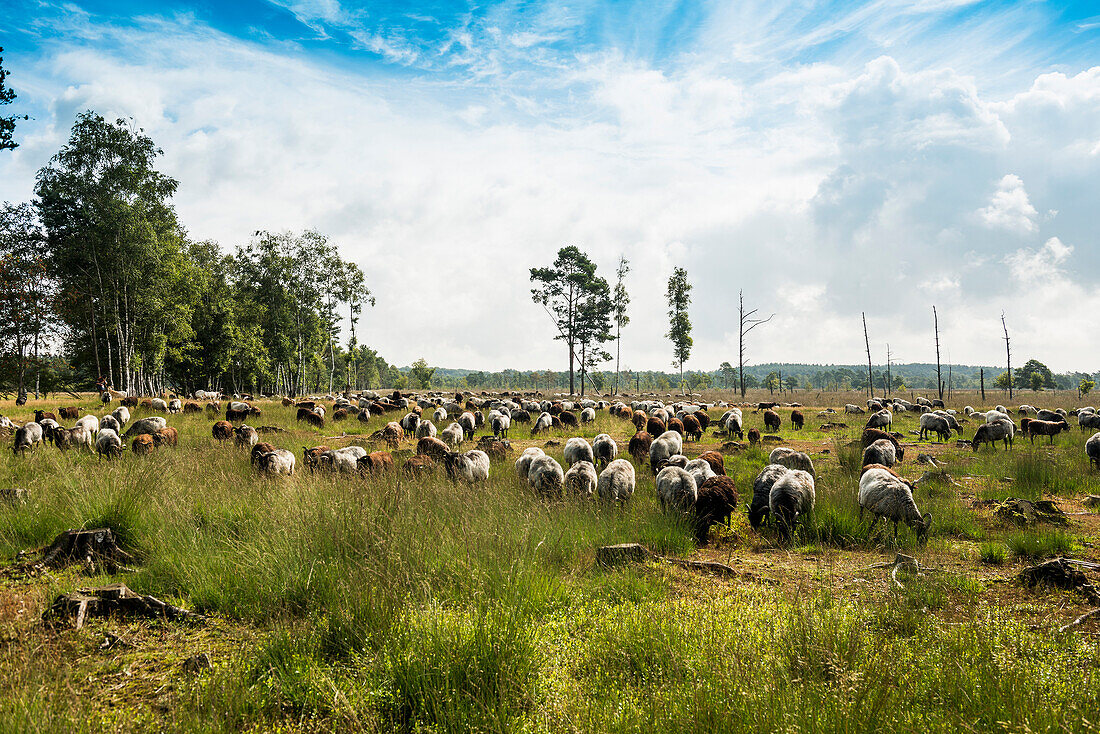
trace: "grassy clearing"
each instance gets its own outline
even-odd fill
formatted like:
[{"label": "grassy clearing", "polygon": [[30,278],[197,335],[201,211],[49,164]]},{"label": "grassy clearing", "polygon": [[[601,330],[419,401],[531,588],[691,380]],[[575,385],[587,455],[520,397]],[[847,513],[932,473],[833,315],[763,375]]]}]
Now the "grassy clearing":
[{"label": "grassy clearing", "polygon": [[[505,465],[495,466],[485,486],[454,486],[441,477],[425,481],[299,474],[275,481],[257,477],[243,452],[210,439],[210,419],[186,415],[169,418],[182,434],[179,448],[110,463],[48,449],[0,459],[6,482],[32,490],[26,507],[0,507],[0,551],[7,557],[44,544],[66,527],[111,526],[140,561],[138,571],[118,577],[131,587],[212,615],[215,628],[129,628],[133,649],[99,652],[102,635],[120,623],[93,621],[84,632],[46,631],[33,620],[54,592],[116,579],[61,574],[56,585],[34,580],[5,583],[1,600],[0,731],[227,731],[280,729],[291,731],[641,731],[908,730],[1076,729],[1097,706],[1097,646],[1082,635],[1054,639],[1013,619],[980,579],[981,565],[909,580],[896,592],[876,577],[872,592],[852,592],[848,555],[860,555],[855,568],[901,550],[929,559],[959,558],[959,546],[990,564],[1082,550],[1078,535],[990,528],[977,517],[960,485],[922,483],[916,502],[936,517],[927,547],[904,525],[894,545],[892,527],[871,532],[856,503],[860,453],[846,446],[862,426],[838,433],[784,432],[812,454],[817,468],[817,508],[787,547],[749,528],[743,510],[768,450],[750,448],[725,457],[742,495],[741,509],[713,538],[720,561],[762,565],[779,584],[726,581],[654,564],[605,571],[593,565],[596,546],[638,540],[661,554],[687,556],[697,551],[687,524],[659,510],[649,469],[639,466],[636,499],[623,510],[569,501],[543,502]],[[1071,461],[1075,447],[1067,434],[1056,441],[1053,473],[1039,449],[973,457],[968,450],[943,454],[953,475],[1008,476],[1039,493],[1058,475],[1073,478],[1054,487],[1068,497],[1092,486]],[[290,429],[264,438],[286,448],[360,440],[383,423],[329,425],[322,431],[294,425],[294,409],[265,404],[261,423]],[[192,678],[179,672],[184,652],[211,650],[215,670]],[[628,436],[627,424],[603,415],[579,434]],[[835,559],[806,571],[802,554]],[[908,451],[902,474],[921,476]],[[899,415],[896,429],[910,431],[916,418]],[[17,601],[31,590],[38,594],[20,614]],[[688,454],[715,446],[711,437],[702,445],[688,444]],[[108,710],[104,690],[123,691]],[[761,416],[747,413],[750,428]]]}]

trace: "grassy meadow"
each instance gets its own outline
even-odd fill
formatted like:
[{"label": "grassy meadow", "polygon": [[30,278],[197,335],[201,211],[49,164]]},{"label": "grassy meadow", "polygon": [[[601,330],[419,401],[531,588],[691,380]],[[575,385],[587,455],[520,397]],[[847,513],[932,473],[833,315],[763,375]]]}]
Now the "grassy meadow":
[{"label": "grassy meadow", "polygon": [[[28,488],[27,505],[0,505],[0,731],[560,732],[833,731],[1090,731],[1100,726],[1100,622],[1060,634],[1059,628],[1090,607],[1074,592],[1022,588],[1013,578],[1024,565],[1055,554],[1096,561],[1100,518],[1081,503],[1100,486],[1082,450],[1088,434],[1075,428],[1048,443],[1018,438],[1012,452],[929,443],[907,446],[900,473],[916,479],[931,468],[915,462],[920,452],[944,461],[950,480],[921,482],[916,504],[935,518],[926,546],[912,531],[861,522],[856,497],[860,457],[851,446],[867,416],[816,416],[821,407],[805,408],[806,430],[793,432],[783,408],[783,443],[811,453],[817,472],[817,507],[788,545],[750,527],[745,515],[755,474],[767,463],[767,448],[744,448],[725,457],[742,498],[729,525],[714,528],[708,546],[697,549],[688,523],[659,509],[649,467],[638,467],[637,494],[626,508],[540,499],[516,476],[511,462],[525,446],[559,442],[546,450],[558,460],[566,437],[609,432],[624,450],[634,427],[601,411],[595,424],[531,441],[528,428],[515,424],[513,458],[493,466],[488,483],[467,487],[436,478],[336,477],[304,470],[302,446],[363,444],[388,418],[307,427],[277,401],[258,401],[264,415],[248,423],[286,429],[260,438],[297,454],[296,475],[269,480],[251,469],[247,452],[211,438],[212,418],[199,413],[167,416],[180,433],[179,446],[111,462],[45,445],[23,457],[0,453],[3,486]],[[40,615],[56,594],[114,581],[208,616],[202,623],[91,619],[82,630],[43,625]],[[23,572],[18,553],[41,548],[66,528],[111,527],[135,559],[133,572],[87,578],[75,568],[42,576]],[[597,546],[638,541],[661,555],[724,562],[738,571],[736,578],[714,576],[659,561],[608,569],[594,563]],[[1069,525],[1022,529],[994,519],[988,502],[1009,497],[1052,499],[1069,514]],[[901,551],[937,570],[893,584],[887,570],[867,568]],[[21,406],[0,402],[0,413],[22,423],[38,408],[76,404],[71,399]],[[840,409],[856,396],[799,393],[793,400]],[[723,444],[711,428],[700,443],[684,445],[689,456]],[[184,669],[184,660],[205,652],[212,666],[196,673]],[[1078,402],[1027,395],[1021,401],[1048,407]],[[917,414],[898,414],[894,430],[916,430]],[[763,428],[761,415],[745,409],[746,427]],[[824,421],[848,423],[847,429],[819,430]],[[80,405],[99,416],[105,412],[88,399]]]}]

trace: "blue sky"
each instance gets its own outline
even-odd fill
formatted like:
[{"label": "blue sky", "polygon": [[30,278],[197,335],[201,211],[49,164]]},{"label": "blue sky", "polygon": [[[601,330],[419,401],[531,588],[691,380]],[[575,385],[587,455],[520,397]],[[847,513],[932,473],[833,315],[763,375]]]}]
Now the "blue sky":
[{"label": "blue sky", "polygon": [[1057,368],[1099,369],[1100,351],[1082,340],[1074,313],[1095,313],[1100,159],[1100,8],[1093,3],[934,0],[701,2],[452,3],[244,2],[8,2],[0,27],[9,81],[20,95],[13,112],[35,117],[19,127],[20,149],[0,156],[0,199],[27,200],[36,172],[63,143],[74,116],[83,109],[133,118],[164,148],[163,168],[182,181],[176,204],[191,234],[233,248],[257,229],[319,228],[364,265],[379,302],[369,317],[372,341],[390,360],[487,369],[542,367],[562,361],[544,313],[528,301],[526,269],[550,261],[559,246],[578,243],[609,273],[622,252],[633,261],[634,321],[623,341],[624,363],[635,368],[661,368],[671,361],[661,295],[672,266],[683,265],[694,283],[695,354],[687,366],[710,369],[734,355],[730,315],[738,290],[777,319],[759,331],[753,357],[762,361],[859,362],[862,343],[860,312],[867,311],[874,349],[906,361],[929,361],[930,306],[938,305],[946,344],[955,362],[999,361],[999,316],[1005,310],[1022,358],[1041,358]]}]

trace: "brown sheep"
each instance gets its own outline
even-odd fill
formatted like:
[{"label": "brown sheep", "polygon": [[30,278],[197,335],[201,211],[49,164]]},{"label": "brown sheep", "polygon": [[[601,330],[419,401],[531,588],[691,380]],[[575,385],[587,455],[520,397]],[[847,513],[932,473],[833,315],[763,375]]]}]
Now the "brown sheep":
[{"label": "brown sheep", "polygon": [[[884,439],[891,441],[899,452],[901,448],[898,439],[889,432],[874,428],[866,428],[861,435],[861,449],[865,449],[877,440]],[[902,460],[900,452],[897,459]]]},{"label": "brown sheep", "polygon": [[778,413],[773,410],[769,409],[764,411],[764,421],[765,429],[769,431],[778,431],[781,424],[781,419]]},{"label": "brown sheep", "polygon": [[790,417],[791,425],[797,430],[802,430],[804,426],[804,416],[802,412],[798,410],[794,410]]},{"label": "brown sheep", "polygon": [[631,419],[636,431],[642,431],[646,429],[649,418],[643,411],[635,411],[632,415]]},{"label": "brown sheep", "polygon": [[388,452],[382,451],[377,451],[361,457],[357,461],[357,466],[360,474],[384,474],[394,471],[395,466],[392,455]]},{"label": "brown sheep", "polygon": [[140,408],[147,410],[152,410],[152,398],[146,398],[141,400],[138,404]]},{"label": "brown sheep", "polygon": [[628,444],[628,452],[637,464],[644,465],[649,461],[649,453],[653,440],[652,435],[645,431],[638,431],[630,440]]},{"label": "brown sheep", "polygon": [[200,413],[204,410],[198,403],[192,402],[188,402],[184,404],[183,411],[185,413]]},{"label": "brown sheep", "polygon": [[176,428],[170,426],[166,426],[158,431],[151,437],[157,446],[165,445],[170,446],[176,446],[178,442],[178,432]]},{"label": "brown sheep", "polygon": [[304,416],[300,417],[299,420],[303,420],[310,426],[314,428],[323,429],[324,427],[325,421],[323,416],[310,410],[304,411]]},{"label": "brown sheep", "polygon": [[250,453],[250,464],[255,465],[263,454],[274,451],[276,448],[273,444],[266,442],[259,442],[253,446]]},{"label": "brown sheep", "polygon": [[321,454],[330,449],[327,445],[322,445],[311,448],[303,447],[303,462],[312,474],[315,469],[319,468],[319,458]]},{"label": "brown sheep", "polygon": [[262,410],[259,408],[254,406],[250,406],[248,410],[248,415],[252,417],[258,418],[262,416]]},{"label": "brown sheep", "polygon": [[561,420],[556,414],[551,417],[551,428],[555,430],[563,430],[564,426]]},{"label": "brown sheep", "polygon": [[[668,430],[665,423],[660,418],[654,417],[649,417],[643,429],[652,436],[658,436]],[[638,428],[637,430],[642,430],[642,428]]]},{"label": "brown sheep", "polygon": [[699,488],[694,508],[694,527],[697,545],[706,545],[711,526],[726,522],[735,509],[739,498],[734,480],[730,476],[720,475],[706,479]]},{"label": "brown sheep", "polygon": [[752,428],[748,430],[747,436],[750,446],[754,446],[759,443],[761,439],[761,435],[759,430],[755,428]]},{"label": "brown sheep", "polygon": [[136,408],[138,405],[138,398],[131,396],[126,396],[121,401],[121,405],[130,408]]},{"label": "brown sheep", "polygon": [[341,421],[347,419],[348,415],[348,410],[341,408],[337,409],[333,412],[332,419],[334,421]]},{"label": "brown sheep", "polygon": [[702,410],[694,412],[692,415],[698,420],[702,430],[704,431],[708,429],[711,422],[711,418],[708,413]]},{"label": "brown sheep", "polygon": [[1059,422],[1049,421],[1042,421],[1033,419],[1028,422],[1027,427],[1027,434],[1033,444],[1036,435],[1050,437],[1049,443],[1053,444],[1053,436],[1065,430],[1069,430],[1068,422],[1063,421]]},{"label": "brown sheep", "polygon": [[560,415],[564,411],[562,403],[558,402],[553,402],[548,411],[551,416],[556,416]]},{"label": "brown sheep", "polygon": [[134,455],[143,456],[151,454],[154,449],[155,445],[153,437],[147,434],[140,434],[132,438],[130,444],[130,448]]},{"label": "brown sheep", "polygon": [[430,456],[437,464],[442,464],[446,456],[449,452],[448,446],[441,440],[435,437],[421,437],[417,444],[417,454]]},{"label": "brown sheep", "polygon": [[213,402],[208,402],[205,407],[205,411],[213,417],[221,412],[221,404],[215,401]]},{"label": "brown sheep", "polygon": [[410,478],[419,478],[432,475],[438,467],[431,457],[425,454],[418,454],[410,457],[404,464],[403,469],[406,476]]},{"label": "brown sheep", "polygon": [[506,444],[498,440],[494,440],[483,446],[479,446],[488,456],[491,462],[498,462],[505,461],[508,457],[510,450]]},{"label": "brown sheep", "polygon": [[557,416],[564,427],[574,428],[578,427],[579,423],[575,414],[570,411],[563,411]]},{"label": "brown sheep", "polygon": [[399,423],[392,421],[386,424],[382,429],[376,431],[370,435],[370,439],[383,441],[388,445],[395,448],[404,437],[404,432]]},{"label": "brown sheep", "polygon": [[691,440],[698,441],[701,439],[703,431],[697,418],[693,415],[685,415],[682,420],[684,431],[684,437]]},{"label": "brown sheep", "polygon": [[1028,425],[1032,419],[1025,417],[1020,419],[1020,430],[1024,435],[1028,435]]},{"label": "brown sheep", "polygon": [[683,422],[677,418],[673,417],[669,419],[666,430],[675,431],[683,437],[685,436],[685,430]]},{"label": "brown sheep", "polygon": [[283,407],[290,407],[294,406],[294,401],[287,397],[282,397],[281,403]]},{"label": "brown sheep", "polygon": [[62,419],[69,420],[75,420],[80,417],[81,407],[72,406],[68,407],[58,407],[58,414]]},{"label": "brown sheep", "polygon": [[35,422],[40,423],[45,419],[49,419],[51,420],[58,421],[58,416],[52,412],[40,410],[35,410],[34,412]]},{"label": "brown sheep", "polygon": [[248,417],[248,409],[239,410],[235,410],[231,407],[227,407],[225,411],[225,420],[231,423],[242,422]]},{"label": "brown sheep", "polygon": [[313,411],[317,404],[313,401],[301,401],[295,404],[295,406],[300,409],[304,409],[309,411]]},{"label": "brown sheep", "polygon": [[214,438],[220,441],[229,440],[233,437],[234,433],[232,424],[226,421],[217,421],[212,428],[212,434]]},{"label": "brown sheep", "polygon": [[720,452],[712,450],[700,454],[698,458],[707,461],[710,465],[713,471],[718,475],[726,475],[724,464],[724,458]]}]

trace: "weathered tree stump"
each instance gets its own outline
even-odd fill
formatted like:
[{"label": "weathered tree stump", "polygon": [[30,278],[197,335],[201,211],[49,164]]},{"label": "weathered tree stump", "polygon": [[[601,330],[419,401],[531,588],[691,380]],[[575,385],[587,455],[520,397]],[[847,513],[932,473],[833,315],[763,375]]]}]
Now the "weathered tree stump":
[{"label": "weathered tree stump", "polygon": [[1043,522],[1060,525],[1068,525],[1068,519],[1064,512],[1049,500],[1037,500],[1033,502],[1028,500],[1017,498],[1009,498],[995,507],[993,512],[994,516],[1004,521],[1023,526],[1030,526]]},{"label": "weathered tree stump", "polygon": [[65,619],[73,619],[75,628],[80,629],[87,617],[105,617],[114,614],[147,618],[161,618],[175,620],[202,620],[201,615],[173,606],[148,595],[136,594],[121,582],[93,589],[83,589],[71,593],[59,595],[43,614],[43,620],[55,623]]},{"label": "weathered tree stump", "polygon": [[98,564],[113,574],[122,567],[121,562],[132,560],[132,556],[118,547],[113,532],[109,527],[90,530],[68,530],[57,536],[50,546],[46,548],[41,559],[34,565],[44,568],[61,568],[78,563],[82,563],[89,572],[94,573]]},{"label": "weathered tree stump", "polygon": [[644,561],[649,555],[648,551],[641,545],[637,543],[627,543],[596,548],[596,562],[605,566],[613,566]]},{"label": "weathered tree stump", "polygon": [[1100,595],[1094,586],[1088,582],[1088,578],[1081,569],[1100,570],[1100,565],[1058,557],[1044,561],[1036,565],[1025,568],[1016,576],[1024,586],[1031,587],[1043,585],[1066,590],[1076,591],[1093,604],[1100,604]]}]

